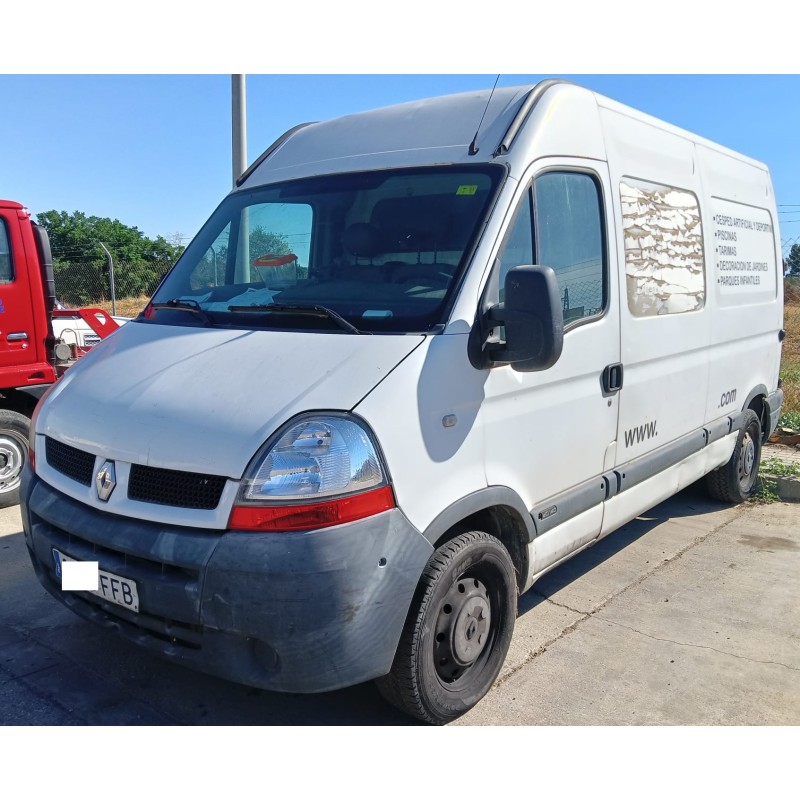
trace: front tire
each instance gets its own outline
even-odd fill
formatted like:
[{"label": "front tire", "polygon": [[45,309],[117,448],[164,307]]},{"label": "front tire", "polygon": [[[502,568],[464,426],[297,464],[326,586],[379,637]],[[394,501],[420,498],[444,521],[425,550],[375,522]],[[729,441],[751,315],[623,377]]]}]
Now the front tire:
[{"label": "front tire", "polygon": [[484,532],[474,531],[460,535],[444,544],[434,552],[425,568],[412,604],[390,674],[375,681],[385,699],[403,711],[426,722],[440,724],[454,720],[476,705],[492,686],[503,664],[512,637],[516,613],[517,592],[514,568],[508,552],[499,540]]},{"label": "front tire", "polygon": [[28,455],[28,442],[29,420],[24,415],[8,410],[0,410],[0,509],[19,504],[19,496],[21,473]]},{"label": "front tire", "polygon": [[707,475],[707,486],[709,493],[713,498],[730,503],[739,503],[748,499],[755,491],[761,455],[762,435],[760,421],[756,413],[749,409],[745,412],[733,453],[728,462]]}]

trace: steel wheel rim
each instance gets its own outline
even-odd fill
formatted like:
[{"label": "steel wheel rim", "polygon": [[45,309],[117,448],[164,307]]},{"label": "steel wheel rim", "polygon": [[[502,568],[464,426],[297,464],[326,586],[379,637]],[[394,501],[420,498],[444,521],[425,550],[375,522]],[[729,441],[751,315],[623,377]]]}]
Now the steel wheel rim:
[{"label": "steel wheel rim", "polygon": [[11,432],[7,431],[0,435],[0,494],[15,490],[20,484],[21,474],[28,451],[27,442],[21,437]]},{"label": "steel wheel rim", "polygon": [[485,569],[470,569],[458,577],[450,587],[439,605],[434,624],[433,637],[433,663],[436,675],[441,685],[447,690],[458,691],[479,674],[491,656],[503,616],[501,594],[492,587],[493,574],[489,565],[482,565]]},{"label": "steel wheel rim", "polygon": [[750,428],[748,428],[743,438],[739,454],[738,475],[740,487],[745,491],[749,490],[754,481],[756,470],[756,443]]}]

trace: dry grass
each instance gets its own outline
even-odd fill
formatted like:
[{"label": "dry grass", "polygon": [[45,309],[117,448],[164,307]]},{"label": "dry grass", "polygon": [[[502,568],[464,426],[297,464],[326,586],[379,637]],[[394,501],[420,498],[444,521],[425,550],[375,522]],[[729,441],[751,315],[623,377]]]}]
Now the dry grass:
[{"label": "dry grass", "polygon": [[781,377],[783,381],[784,396],[783,413],[800,412],[800,279],[785,280],[785,303],[784,326],[786,333],[786,337],[783,343],[781,369]]},{"label": "dry grass", "polygon": [[[136,317],[144,308],[149,301],[149,297],[143,295],[139,297],[132,297],[117,299],[116,304],[116,316],[131,317]],[[112,305],[110,301],[103,301],[91,305],[102,309],[110,313],[112,312]]]}]

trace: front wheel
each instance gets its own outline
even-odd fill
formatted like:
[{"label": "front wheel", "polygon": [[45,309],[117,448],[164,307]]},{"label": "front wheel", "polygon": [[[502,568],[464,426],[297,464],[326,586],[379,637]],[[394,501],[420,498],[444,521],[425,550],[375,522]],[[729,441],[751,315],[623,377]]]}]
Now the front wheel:
[{"label": "front wheel", "polygon": [[476,705],[491,687],[500,671],[509,647],[515,622],[517,594],[514,568],[508,552],[499,540],[484,532],[474,531],[460,535],[444,544],[434,552],[425,568],[412,604],[390,674],[376,681],[379,690],[386,700],[407,713],[429,723],[442,724],[457,718]]},{"label": "front wheel", "polygon": [[0,410],[0,509],[19,504],[19,495],[21,472],[28,455],[28,441],[29,419],[23,415],[9,410]]},{"label": "front wheel", "polygon": [[716,499],[732,503],[739,503],[748,499],[754,493],[760,461],[762,437],[759,417],[749,408],[744,415],[734,451],[728,462],[707,475],[707,486],[710,495]]}]

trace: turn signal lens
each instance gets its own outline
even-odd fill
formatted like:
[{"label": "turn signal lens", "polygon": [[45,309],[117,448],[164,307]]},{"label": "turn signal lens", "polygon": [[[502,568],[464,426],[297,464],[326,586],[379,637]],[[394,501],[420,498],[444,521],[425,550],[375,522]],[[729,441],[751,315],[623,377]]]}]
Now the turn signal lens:
[{"label": "turn signal lens", "polygon": [[392,491],[388,485],[374,490],[333,500],[306,505],[278,506],[266,506],[242,505],[234,507],[229,520],[228,528],[232,530],[275,531],[291,532],[329,527],[365,518],[393,508],[395,503]]}]

